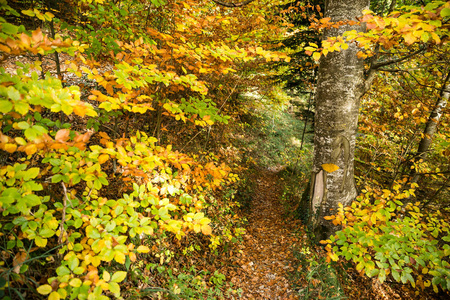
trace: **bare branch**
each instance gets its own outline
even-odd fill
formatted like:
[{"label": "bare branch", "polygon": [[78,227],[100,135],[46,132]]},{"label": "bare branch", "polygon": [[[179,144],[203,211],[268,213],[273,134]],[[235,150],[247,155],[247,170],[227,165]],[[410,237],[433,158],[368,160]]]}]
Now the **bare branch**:
[{"label": "bare branch", "polygon": [[371,69],[378,69],[382,67],[397,63],[401,62],[418,54],[426,50],[424,49],[426,48],[421,48],[403,57],[401,57],[397,59],[393,59],[388,61],[384,61],[376,63],[374,63],[371,67]]},{"label": "bare branch", "polygon": [[225,2],[218,0],[211,0],[217,4],[227,7],[241,7],[246,5],[254,1],[255,0],[248,0],[241,2],[237,3],[233,3]]}]

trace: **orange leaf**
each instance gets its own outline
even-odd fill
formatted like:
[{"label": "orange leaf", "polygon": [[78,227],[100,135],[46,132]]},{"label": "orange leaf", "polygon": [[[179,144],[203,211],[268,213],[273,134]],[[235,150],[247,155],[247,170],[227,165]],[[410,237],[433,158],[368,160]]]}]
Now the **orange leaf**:
[{"label": "orange leaf", "polygon": [[32,39],[34,43],[36,43],[43,40],[43,36],[42,32],[40,28],[36,29],[36,30],[32,32]]},{"label": "orange leaf", "polygon": [[202,233],[205,235],[211,235],[212,231],[212,228],[207,224],[205,225],[203,225],[201,229]]},{"label": "orange leaf", "polygon": [[322,164],[322,166],[323,170],[324,170],[329,173],[331,173],[339,169],[339,166],[338,166],[334,164]]},{"label": "orange leaf", "polygon": [[22,33],[20,37],[22,43],[28,48],[30,48],[31,42],[31,38],[27,35],[24,33]]},{"label": "orange leaf", "polygon": [[109,158],[109,155],[107,154],[103,154],[99,156],[98,161],[101,165],[102,164],[106,162]]},{"label": "orange leaf", "polygon": [[59,129],[55,136],[55,140],[60,142],[64,142],[68,140],[69,138],[70,130],[68,129]]},{"label": "orange leaf", "polygon": [[84,105],[79,105],[81,104],[74,106],[73,108],[73,112],[77,115],[82,117],[86,115],[87,109],[88,108]]},{"label": "orange leaf", "polygon": [[30,144],[25,147],[25,151],[27,155],[31,155],[37,152],[37,145],[35,144]]}]

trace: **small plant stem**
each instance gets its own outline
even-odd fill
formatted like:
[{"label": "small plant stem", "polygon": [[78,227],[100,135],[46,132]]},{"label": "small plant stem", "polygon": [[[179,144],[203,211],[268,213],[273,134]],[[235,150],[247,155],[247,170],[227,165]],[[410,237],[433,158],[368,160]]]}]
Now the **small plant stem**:
[{"label": "small plant stem", "polygon": [[63,189],[64,194],[63,201],[63,207],[61,220],[60,227],[60,234],[58,238],[58,244],[61,244],[64,232],[64,226],[66,215],[66,211],[68,199],[67,190],[65,185],[64,182],[61,182]]}]

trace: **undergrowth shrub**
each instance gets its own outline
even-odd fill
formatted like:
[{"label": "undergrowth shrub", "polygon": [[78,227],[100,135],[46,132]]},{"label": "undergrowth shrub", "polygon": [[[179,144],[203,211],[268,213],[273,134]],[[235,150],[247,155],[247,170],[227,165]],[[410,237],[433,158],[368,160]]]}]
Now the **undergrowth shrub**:
[{"label": "undergrowth shrub", "polygon": [[450,227],[440,210],[425,209],[420,202],[411,203],[406,201],[410,196],[414,196],[418,184],[411,184],[410,188],[404,189],[407,179],[396,182],[391,190],[378,188],[374,185],[366,185],[360,196],[348,207],[340,207],[336,215],[324,218],[331,220],[336,225],[341,225],[342,229],[322,243],[327,244],[328,261],[343,258],[356,264],[356,270],[370,277],[377,277],[380,282],[385,282],[388,278],[404,284],[410,283],[412,287],[421,290],[431,286],[436,293],[441,289],[450,289]]},{"label": "undergrowth shrub", "polygon": [[334,267],[332,263],[326,261],[326,259],[320,254],[316,248],[317,246],[312,245],[308,242],[304,242],[302,245],[298,245],[293,249],[293,253],[296,260],[295,270],[290,275],[290,280],[293,288],[296,292],[300,299],[329,299],[344,299],[346,298],[339,279],[343,280],[345,276],[342,269]]}]

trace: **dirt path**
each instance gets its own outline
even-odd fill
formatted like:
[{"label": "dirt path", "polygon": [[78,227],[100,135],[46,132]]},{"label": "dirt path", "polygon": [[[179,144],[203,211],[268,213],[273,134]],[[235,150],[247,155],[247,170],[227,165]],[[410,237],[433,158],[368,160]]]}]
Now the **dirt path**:
[{"label": "dirt path", "polygon": [[285,220],[283,208],[280,203],[281,191],[280,180],[276,173],[261,169],[256,180],[255,192],[251,206],[251,213],[247,216],[249,224],[238,259],[239,268],[236,275],[232,279],[233,284],[243,290],[242,299],[298,299],[290,289],[287,274],[292,268],[290,264],[294,259],[291,250],[291,246],[300,241],[291,233],[299,223]]}]

